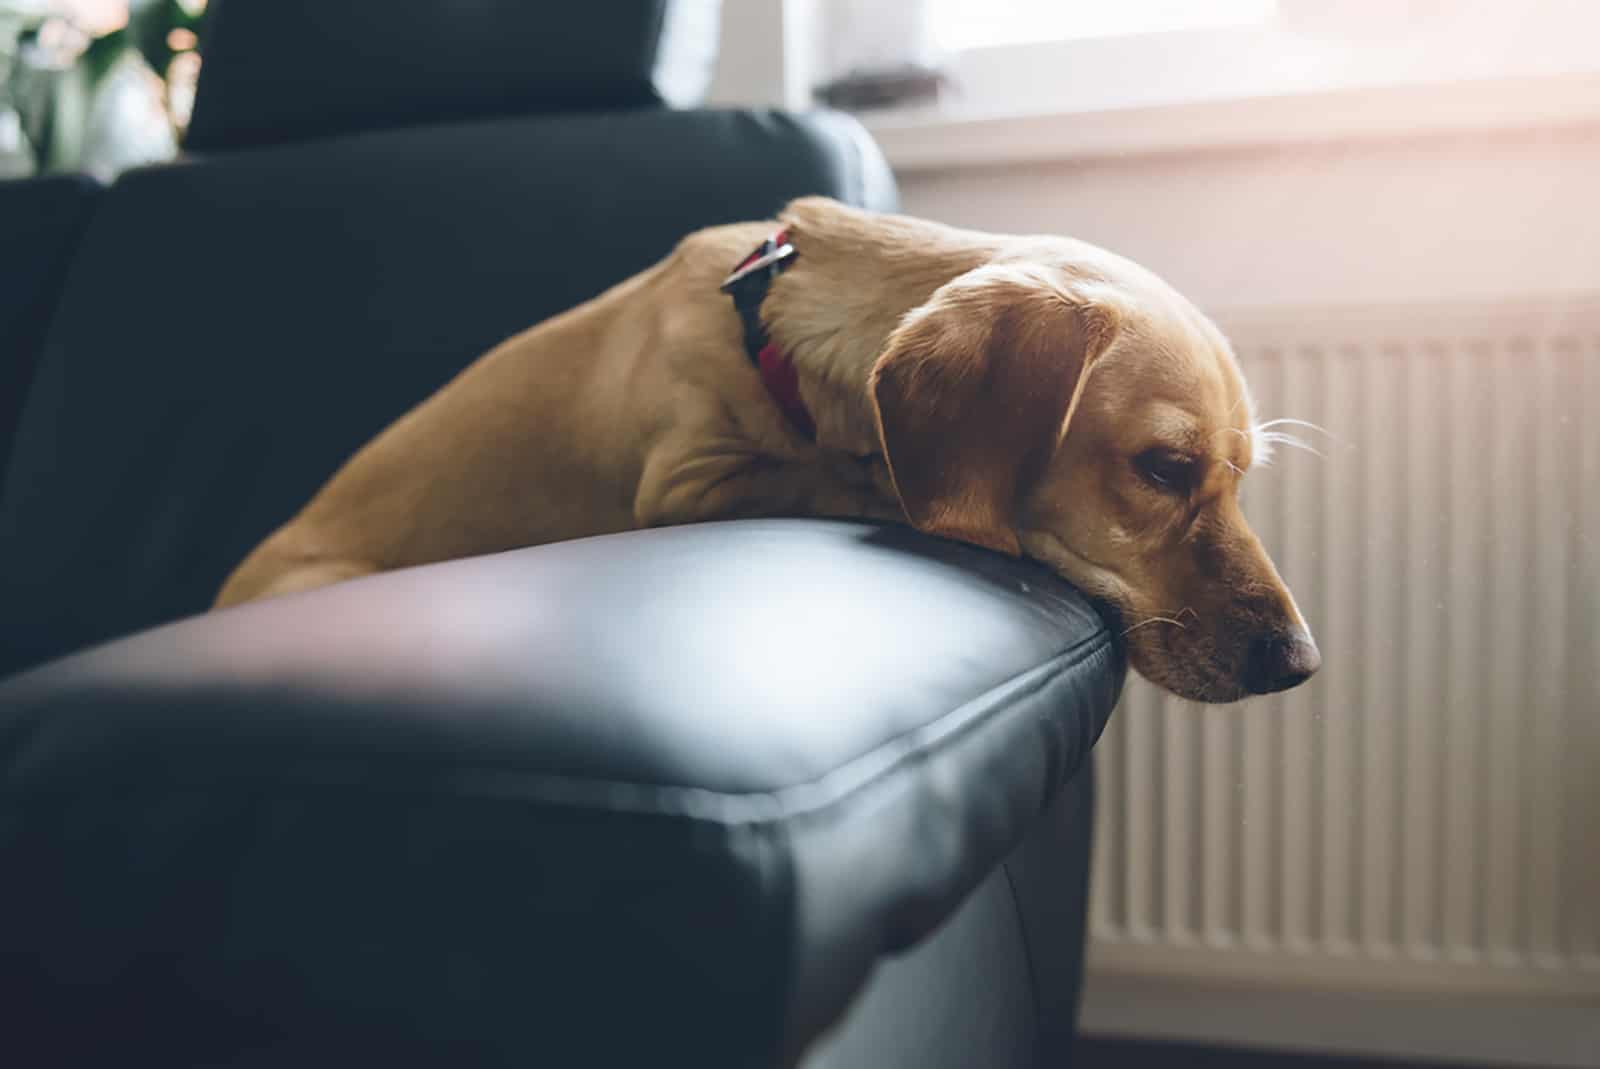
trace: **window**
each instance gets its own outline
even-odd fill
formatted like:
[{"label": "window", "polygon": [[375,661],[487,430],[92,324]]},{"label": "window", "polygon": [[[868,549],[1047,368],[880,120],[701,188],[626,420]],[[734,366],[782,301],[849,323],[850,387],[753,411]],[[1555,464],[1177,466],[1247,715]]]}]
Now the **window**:
[{"label": "window", "polygon": [[941,46],[952,51],[1027,42],[1110,37],[1221,26],[1260,24],[1270,21],[1277,7],[1276,0],[1127,0],[1109,4],[1087,4],[1048,0],[934,0],[932,11],[934,33]]},{"label": "window", "polygon": [[1600,109],[1600,0],[1128,0],[1096,5],[1055,0],[927,0],[918,5],[948,85],[937,101],[884,109],[864,116],[893,165],[902,169],[974,166],[1216,147],[1595,121]]}]

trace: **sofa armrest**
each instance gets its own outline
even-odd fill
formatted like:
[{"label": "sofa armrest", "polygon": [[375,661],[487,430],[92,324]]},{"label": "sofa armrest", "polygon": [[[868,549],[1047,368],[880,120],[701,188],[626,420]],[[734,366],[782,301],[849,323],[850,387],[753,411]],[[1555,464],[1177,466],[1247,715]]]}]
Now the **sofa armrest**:
[{"label": "sofa armrest", "polygon": [[751,521],[629,533],[414,569],[178,622],[35,669],[0,685],[0,984],[11,1018],[54,1042],[142,1052],[170,1064],[225,1064],[241,1050],[274,1050],[283,1060],[335,1051],[473,1065],[551,1064],[551,1051],[584,1050],[588,1065],[690,1050],[706,1065],[767,1064],[791,1057],[837,1017],[881,955],[919,941],[1004,857],[1088,754],[1121,688],[1123,653],[1083,598],[1040,568],[902,530],[826,521]]}]

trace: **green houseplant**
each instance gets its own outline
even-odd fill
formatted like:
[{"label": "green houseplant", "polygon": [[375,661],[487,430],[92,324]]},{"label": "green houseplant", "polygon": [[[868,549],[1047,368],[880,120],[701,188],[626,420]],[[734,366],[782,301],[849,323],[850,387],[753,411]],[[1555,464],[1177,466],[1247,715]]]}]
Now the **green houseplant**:
[{"label": "green houseplant", "polygon": [[0,178],[61,171],[86,171],[107,179],[127,167],[171,157],[186,121],[199,61],[198,33],[204,17],[205,0],[0,0]]}]

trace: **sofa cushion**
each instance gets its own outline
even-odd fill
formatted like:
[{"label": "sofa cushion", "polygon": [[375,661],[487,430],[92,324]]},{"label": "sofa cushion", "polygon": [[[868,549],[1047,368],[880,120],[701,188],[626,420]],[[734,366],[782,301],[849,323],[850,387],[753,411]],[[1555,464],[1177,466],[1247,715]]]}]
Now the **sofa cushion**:
[{"label": "sofa cushion", "polygon": [[526,0],[476,0],[467,6],[416,0],[212,0],[203,41],[204,65],[186,145],[195,150],[243,147],[371,129],[461,119],[698,102],[710,81],[717,50],[720,0],[591,0],[585,3],[533,3]]}]

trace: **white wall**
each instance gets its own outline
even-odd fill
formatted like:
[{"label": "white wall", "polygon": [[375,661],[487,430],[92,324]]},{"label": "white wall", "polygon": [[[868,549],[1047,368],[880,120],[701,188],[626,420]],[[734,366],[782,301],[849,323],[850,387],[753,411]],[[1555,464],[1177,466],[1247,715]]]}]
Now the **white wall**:
[{"label": "white wall", "polygon": [[815,77],[816,36],[820,29],[814,0],[722,0],[718,66],[706,98],[711,106],[779,107],[798,108],[806,106]]},{"label": "white wall", "polygon": [[1228,151],[987,170],[973,169],[901,175],[902,202],[906,212],[980,229],[1068,234],[1107,246],[1156,270],[1205,308],[1473,299],[1532,293],[1600,292],[1600,129],[1592,128]]}]

